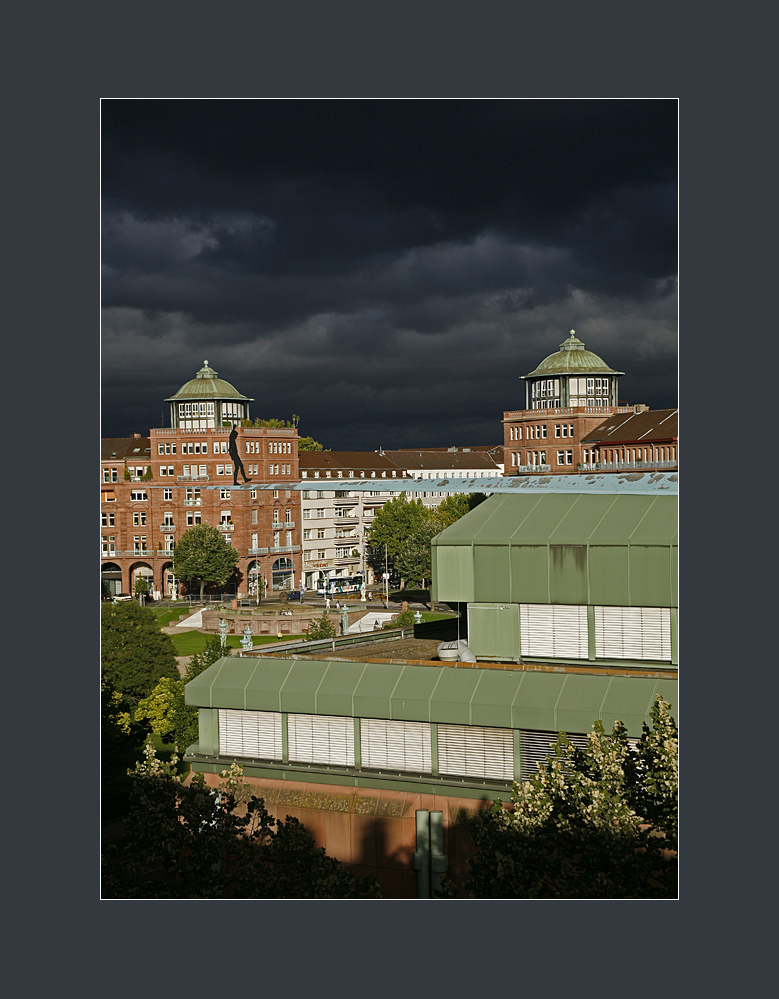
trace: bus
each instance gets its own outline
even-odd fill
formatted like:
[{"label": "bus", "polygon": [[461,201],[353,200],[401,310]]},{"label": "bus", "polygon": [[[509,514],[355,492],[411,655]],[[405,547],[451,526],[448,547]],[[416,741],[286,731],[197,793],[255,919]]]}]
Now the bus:
[{"label": "bus", "polygon": [[316,592],[321,595],[333,597],[338,597],[350,594],[359,594],[363,583],[363,577],[361,573],[350,577],[342,577],[320,578],[317,584],[317,588]]}]

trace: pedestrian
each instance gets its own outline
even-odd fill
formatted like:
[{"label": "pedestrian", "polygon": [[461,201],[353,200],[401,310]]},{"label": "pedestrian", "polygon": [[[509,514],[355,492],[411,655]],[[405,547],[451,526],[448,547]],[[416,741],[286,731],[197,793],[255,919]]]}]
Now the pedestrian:
[{"label": "pedestrian", "polygon": [[329,613],[331,605],[331,603],[329,595],[326,598],[325,602],[326,612]]}]

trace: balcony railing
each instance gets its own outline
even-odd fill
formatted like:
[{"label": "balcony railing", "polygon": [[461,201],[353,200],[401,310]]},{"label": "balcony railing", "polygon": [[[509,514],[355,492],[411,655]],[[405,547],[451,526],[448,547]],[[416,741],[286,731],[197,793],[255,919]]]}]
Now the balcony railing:
[{"label": "balcony railing", "polygon": [[231,531],[235,530],[235,525],[231,522],[220,522],[217,526],[220,530]]},{"label": "balcony railing", "polygon": [[294,545],[292,546],[286,546],[274,547],[270,548],[269,553],[272,554],[286,554],[298,552],[300,551],[300,545]]},{"label": "balcony railing", "polygon": [[541,473],[548,474],[551,470],[551,466],[547,464],[539,464],[537,465],[524,465],[516,466],[515,470],[517,474],[524,474]]},{"label": "balcony railing", "polygon": [[577,470],[582,471],[606,471],[629,470],[650,471],[658,469],[675,469],[679,466],[677,460],[654,460],[648,459],[644,461],[622,462],[609,462],[581,463],[577,465]]},{"label": "balcony railing", "polygon": [[264,555],[269,553],[269,547],[251,547],[247,549],[248,555]]},{"label": "balcony railing", "polygon": [[176,477],[178,482],[197,482],[208,481],[211,479],[207,473],[206,475],[192,475],[188,476],[182,475]]},{"label": "balcony railing", "polygon": [[296,523],[292,521],[272,521],[272,529],[275,530],[290,529],[294,529]]},{"label": "balcony railing", "polygon": [[169,524],[163,523],[159,528],[160,531],[167,532],[171,533],[176,531],[176,528],[174,524]]}]

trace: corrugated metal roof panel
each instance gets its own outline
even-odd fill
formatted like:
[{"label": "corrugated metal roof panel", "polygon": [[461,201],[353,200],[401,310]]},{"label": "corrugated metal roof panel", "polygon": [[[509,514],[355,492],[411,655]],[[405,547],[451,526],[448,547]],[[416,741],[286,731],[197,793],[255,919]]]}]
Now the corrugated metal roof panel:
[{"label": "corrugated metal roof panel", "polygon": [[590,731],[593,721],[601,717],[601,708],[613,678],[609,676],[595,676],[579,674],[569,674],[559,696],[555,709],[555,728],[559,731],[578,733],[585,733]]},{"label": "corrugated metal roof panel", "polygon": [[434,671],[409,668],[404,669],[390,698],[390,709],[392,713],[392,718],[416,721],[429,721],[430,715],[430,700],[439,682],[441,675],[439,669]]},{"label": "corrugated metal roof panel", "polygon": [[435,691],[435,697],[431,701],[431,721],[444,723],[471,724],[470,703],[479,682],[486,671],[443,667],[440,679]]},{"label": "corrugated metal roof panel", "polygon": [[354,691],[368,666],[350,661],[329,661],[316,693],[317,712],[325,714],[338,715],[353,715],[353,705]]},{"label": "corrugated metal roof panel", "polygon": [[678,682],[673,679],[512,670],[500,671],[485,669],[287,659],[224,657],[185,686],[185,702],[191,706],[261,710],[282,710],[297,713],[326,714],[549,731],[587,732],[599,717],[609,732],[616,718],[624,722],[631,737],[640,737],[642,723],[647,720],[657,692],[669,702],[677,719]]},{"label": "corrugated metal roof panel", "polygon": [[366,668],[356,686],[353,695],[355,716],[363,717],[392,718],[390,698],[406,666],[395,664],[366,664]]}]

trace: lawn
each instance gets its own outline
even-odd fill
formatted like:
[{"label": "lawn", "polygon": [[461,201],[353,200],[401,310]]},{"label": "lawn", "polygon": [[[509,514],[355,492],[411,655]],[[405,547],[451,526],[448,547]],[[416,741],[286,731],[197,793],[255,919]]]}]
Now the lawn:
[{"label": "lawn", "polygon": [[160,627],[168,626],[175,623],[183,617],[188,616],[191,612],[191,608],[187,607],[179,608],[160,608],[155,610]]},{"label": "lawn", "polygon": [[[207,642],[213,635],[198,631],[185,631],[181,633],[169,636],[173,642],[177,656],[189,656],[204,651]],[[253,647],[279,641],[278,637],[274,635],[268,636],[252,636]],[[226,636],[227,646],[231,648],[241,648],[242,639],[238,636]],[[294,641],[304,639],[305,635],[283,635],[284,640]]]}]

